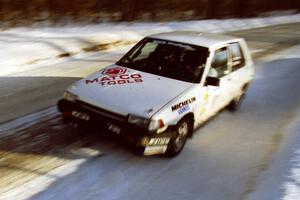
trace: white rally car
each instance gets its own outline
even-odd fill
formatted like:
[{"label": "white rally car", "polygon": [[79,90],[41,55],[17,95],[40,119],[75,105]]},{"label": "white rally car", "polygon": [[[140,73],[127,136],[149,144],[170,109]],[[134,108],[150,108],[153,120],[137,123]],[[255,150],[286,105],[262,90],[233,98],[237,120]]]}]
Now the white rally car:
[{"label": "white rally car", "polygon": [[243,39],[217,34],[193,32],[170,32],[148,36],[135,45],[129,52],[116,63],[92,74],[69,87],[64,94],[64,98],[58,102],[58,108],[66,121],[87,122],[104,125],[111,133],[119,136],[126,141],[142,150],[144,155],[163,154],[170,156],[175,156],[182,150],[188,137],[192,136],[194,128],[206,121],[226,106],[235,110],[243,98],[247,88],[254,75],[254,66],[247,45]]}]

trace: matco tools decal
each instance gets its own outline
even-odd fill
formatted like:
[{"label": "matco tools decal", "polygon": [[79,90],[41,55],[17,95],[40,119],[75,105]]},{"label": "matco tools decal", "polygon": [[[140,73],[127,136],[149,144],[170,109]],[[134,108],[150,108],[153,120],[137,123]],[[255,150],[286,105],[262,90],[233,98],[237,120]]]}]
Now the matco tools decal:
[{"label": "matco tools decal", "polygon": [[115,68],[110,68],[103,71],[102,74],[107,75],[111,75],[109,76],[124,74],[128,71],[127,70],[126,68],[118,67],[113,67]]},{"label": "matco tools decal", "polygon": [[102,85],[102,86],[107,85],[118,85],[134,83],[138,83],[143,82],[142,77],[142,75],[137,73],[133,74],[129,74],[125,72],[129,71],[125,68],[119,67],[113,67],[115,68],[110,68],[103,71],[102,74],[106,76],[101,76],[101,77],[90,80],[85,80],[85,83],[88,84],[94,84],[96,83]]}]

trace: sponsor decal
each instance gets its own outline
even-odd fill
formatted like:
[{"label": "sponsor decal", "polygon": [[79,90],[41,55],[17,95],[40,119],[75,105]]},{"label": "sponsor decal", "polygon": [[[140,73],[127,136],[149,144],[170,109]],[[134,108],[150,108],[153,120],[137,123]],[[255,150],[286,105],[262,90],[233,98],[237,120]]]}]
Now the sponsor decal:
[{"label": "sponsor decal", "polygon": [[99,84],[103,86],[106,85],[119,85],[135,83],[139,83],[143,82],[142,75],[138,73],[130,74],[126,73],[129,71],[125,68],[119,67],[115,67],[113,68],[109,68],[103,71],[102,74],[105,75],[94,79],[89,79],[85,80],[85,83],[88,84]]},{"label": "sponsor decal", "polygon": [[165,44],[169,45],[176,46],[187,49],[191,50],[195,50],[192,46],[178,43],[173,43],[175,42],[168,41],[154,40],[153,43],[158,44]]},{"label": "sponsor decal", "polygon": [[181,114],[186,112],[190,110],[190,109],[189,105],[186,105],[182,107],[178,110],[178,114]]},{"label": "sponsor decal", "polygon": [[151,138],[148,144],[149,145],[167,145],[169,143],[170,139],[169,137],[163,137],[159,138]]},{"label": "sponsor decal", "polygon": [[209,104],[210,96],[208,92],[205,92],[203,95],[203,102],[201,104],[200,109],[200,113],[204,113],[205,112],[208,105]]},{"label": "sponsor decal", "polygon": [[115,67],[113,68],[109,68],[103,71],[102,74],[107,75],[116,75],[125,74],[127,70],[126,68],[119,67]]},{"label": "sponsor decal", "polygon": [[204,101],[207,102],[209,99],[209,94],[210,93],[206,92],[205,93],[203,96]]},{"label": "sponsor decal", "polygon": [[172,111],[175,111],[179,109],[181,110],[180,112],[182,113],[186,111],[188,111],[186,110],[190,108],[189,107],[187,108],[183,108],[194,102],[195,100],[196,102],[196,97],[191,97],[193,98],[188,99],[177,104],[171,107]]},{"label": "sponsor decal", "polygon": [[144,155],[149,155],[158,154],[162,154],[166,152],[168,145],[156,145],[154,146],[146,146],[144,151]]}]

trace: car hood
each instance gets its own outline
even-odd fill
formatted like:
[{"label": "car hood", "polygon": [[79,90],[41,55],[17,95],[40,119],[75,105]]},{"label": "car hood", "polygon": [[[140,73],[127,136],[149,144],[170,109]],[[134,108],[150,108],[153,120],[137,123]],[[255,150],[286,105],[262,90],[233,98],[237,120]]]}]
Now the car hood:
[{"label": "car hood", "polygon": [[190,83],[156,75],[123,67],[117,65],[113,65],[96,72],[83,79],[79,80],[67,90],[78,96],[78,99],[95,106],[123,115],[132,114],[149,118],[161,108],[174,98],[193,85],[193,83]]}]

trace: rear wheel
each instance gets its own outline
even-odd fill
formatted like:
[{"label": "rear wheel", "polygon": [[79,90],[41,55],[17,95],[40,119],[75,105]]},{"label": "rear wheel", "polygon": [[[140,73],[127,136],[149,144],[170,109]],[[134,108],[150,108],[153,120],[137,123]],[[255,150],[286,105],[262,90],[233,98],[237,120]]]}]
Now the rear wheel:
[{"label": "rear wheel", "polygon": [[172,140],[171,141],[168,147],[168,149],[166,153],[167,156],[172,157],[173,157],[179,154],[183,148],[189,135],[191,135],[192,130],[193,132],[192,121],[187,118],[185,118],[178,123],[175,129],[174,134],[176,134],[176,137]]},{"label": "rear wheel", "polygon": [[247,90],[248,88],[248,84],[243,87],[241,92],[240,95],[239,95],[233,99],[229,105],[227,107],[229,110],[233,112],[239,109],[240,106],[244,99],[245,99]]}]

